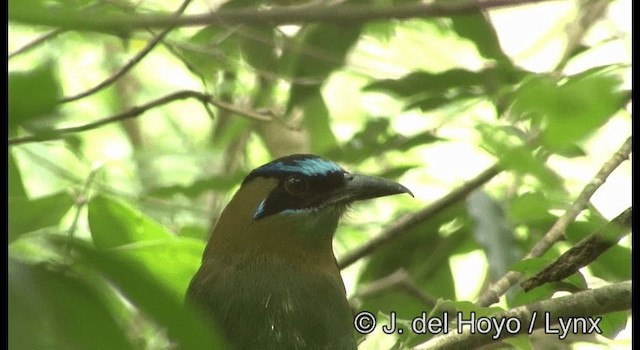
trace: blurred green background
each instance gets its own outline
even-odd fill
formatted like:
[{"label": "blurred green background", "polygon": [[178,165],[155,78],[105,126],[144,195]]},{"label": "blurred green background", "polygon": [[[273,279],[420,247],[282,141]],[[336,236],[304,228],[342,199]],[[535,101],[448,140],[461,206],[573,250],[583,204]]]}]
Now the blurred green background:
[{"label": "blurred green background", "polygon": [[[416,198],[397,196],[354,205],[340,227],[333,246],[339,261],[397,221],[421,211],[491,168],[488,176],[439,211],[423,218],[342,271],[353,306],[383,317],[394,310],[403,321],[449,301],[456,309],[490,311],[470,304],[526,254],[573,202],[583,188],[631,135],[631,0],[550,1],[454,15],[335,24],[324,22],[282,24],[236,22],[130,30],[116,21],[139,21],[157,14],[203,14],[215,9],[301,9],[314,3],[255,1],[64,1],[10,0],[8,29],[9,143],[9,345],[11,349],[193,349],[224,346],[181,302],[188,283],[197,269],[206,240],[222,208],[250,170],[274,158],[290,153],[313,153],[332,159],[350,170],[395,179],[411,189]],[[626,161],[610,175],[566,233],[566,238],[524,269],[533,273],[631,206],[631,161]],[[496,305],[503,309],[550,298],[554,295],[631,279],[631,238],[627,236],[586,267],[561,283],[544,285],[527,293],[515,286]],[[509,341],[516,348],[630,348],[630,310],[606,314],[602,335],[579,335],[563,341],[539,334]],[[405,348],[425,341],[429,336],[393,336],[375,332],[364,339],[360,349]],[[391,7],[416,4],[409,0],[344,1],[346,5]]]}]

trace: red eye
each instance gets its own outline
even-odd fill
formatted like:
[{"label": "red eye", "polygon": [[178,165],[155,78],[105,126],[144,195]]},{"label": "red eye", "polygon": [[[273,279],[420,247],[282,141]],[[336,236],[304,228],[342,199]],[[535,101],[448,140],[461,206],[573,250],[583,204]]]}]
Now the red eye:
[{"label": "red eye", "polygon": [[305,194],[309,187],[307,182],[304,178],[296,176],[291,176],[285,180],[284,185],[285,190],[291,194],[299,196]]}]

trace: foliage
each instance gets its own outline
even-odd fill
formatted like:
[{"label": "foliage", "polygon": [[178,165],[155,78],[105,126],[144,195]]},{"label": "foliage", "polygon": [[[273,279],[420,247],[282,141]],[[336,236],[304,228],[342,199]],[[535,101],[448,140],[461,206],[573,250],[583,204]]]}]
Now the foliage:
[{"label": "foliage", "polygon": [[[539,30],[538,41],[525,40],[528,52],[544,52],[533,60],[514,52],[508,32],[522,30],[504,19],[528,17],[527,10],[515,6],[499,12],[487,7],[480,12],[471,1],[463,15],[445,3],[423,4],[411,1],[348,1],[335,5],[334,14],[362,11],[358,21],[331,20],[331,12],[296,1],[255,2],[230,0],[216,10],[230,15],[201,23],[210,6],[203,3],[10,0],[9,9],[8,133],[9,137],[9,346],[13,349],[121,349],[224,348],[222,339],[182,302],[184,293],[199,264],[212,225],[247,171],[273,158],[289,153],[315,153],[334,160],[351,169],[397,179],[413,190],[417,198],[389,198],[355,206],[335,237],[338,260],[355,254],[356,264],[343,269],[349,295],[356,308],[379,316],[381,322],[395,312],[404,327],[424,311],[431,317],[460,311],[485,316],[552,298],[558,292],[572,293],[631,279],[631,248],[624,239],[569,277],[525,291],[517,284],[498,293],[507,297],[483,305],[489,287],[506,274],[518,272],[518,283],[537,274],[577,243],[600,230],[630,204],[630,196],[615,197],[630,190],[628,163],[622,163],[615,176],[625,178],[618,190],[604,187],[590,203],[591,195],[628,156],[629,147],[616,151],[630,135],[630,57],[618,54],[602,63],[598,55],[630,41],[625,29],[602,28],[601,23],[616,23],[615,11],[630,5],[623,1],[532,5],[561,15],[530,15],[553,30]],[[602,317],[602,335],[551,340],[560,349],[575,341],[608,342],[625,328],[631,310],[608,310]],[[378,330],[363,341],[361,349],[407,348],[436,338],[437,334],[383,334]],[[518,348],[533,348],[550,340],[519,336],[502,340]],[[250,22],[233,13],[259,18],[290,8],[303,16]],[[545,249],[525,258],[566,217],[568,221]],[[396,8],[442,8],[402,17]],[[539,42],[562,41],[550,49]]]}]

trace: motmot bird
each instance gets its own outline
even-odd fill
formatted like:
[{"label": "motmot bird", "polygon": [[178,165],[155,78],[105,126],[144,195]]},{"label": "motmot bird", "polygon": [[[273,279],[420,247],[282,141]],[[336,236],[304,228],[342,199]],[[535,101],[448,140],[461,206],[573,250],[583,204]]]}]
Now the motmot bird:
[{"label": "motmot bird", "polygon": [[205,249],[201,266],[193,278],[187,290],[187,301],[206,314],[223,334],[233,349],[324,349],[349,350],[357,348],[352,312],[346,296],[345,287],[333,252],[332,241],[339,220],[349,205],[355,201],[403,193],[412,194],[410,190],[395,182],[381,178],[349,173],[337,164],[314,155],[298,154],[280,158],[259,167],[248,174],[231,200],[221,214]]}]

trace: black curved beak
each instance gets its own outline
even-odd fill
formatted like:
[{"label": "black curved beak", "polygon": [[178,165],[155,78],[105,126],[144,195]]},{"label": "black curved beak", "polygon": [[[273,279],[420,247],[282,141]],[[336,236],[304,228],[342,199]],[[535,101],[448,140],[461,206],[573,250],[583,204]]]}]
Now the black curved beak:
[{"label": "black curved beak", "polygon": [[352,174],[346,173],[345,178],[344,185],[331,193],[328,201],[335,204],[341,203],[345,204],[355,201],[364,200],[403,193],[413,196],[413,193],[406,187],[394,181],[378,177],[359,174]]}]

